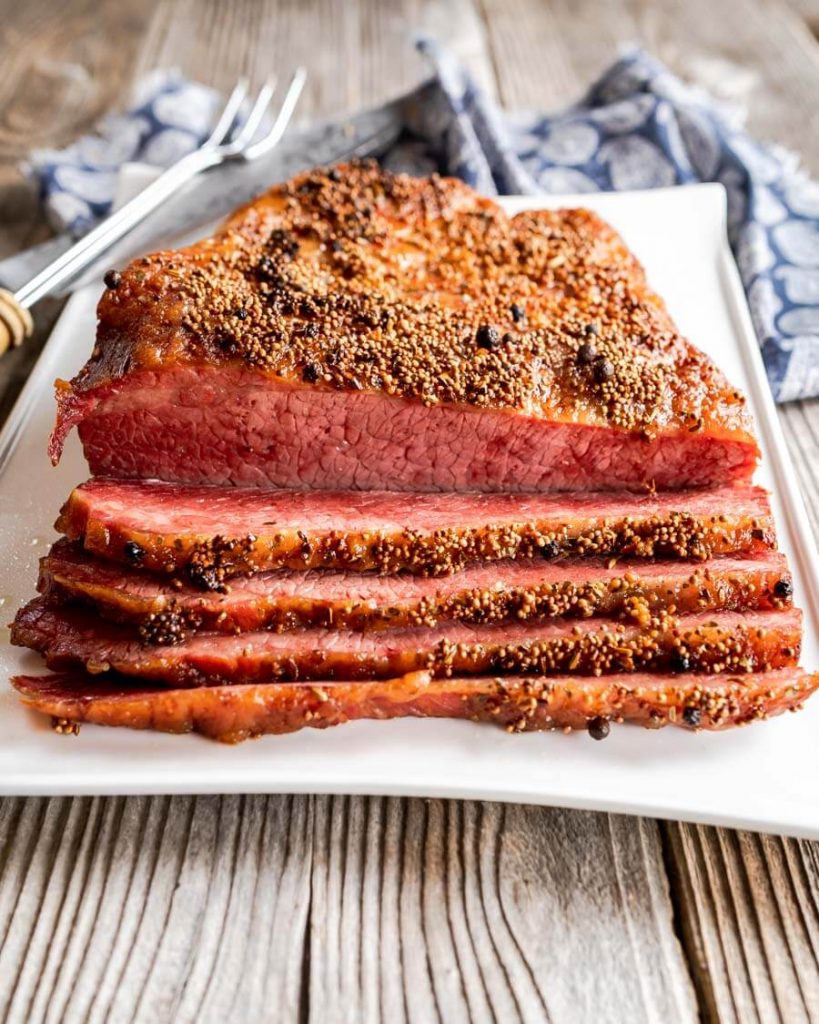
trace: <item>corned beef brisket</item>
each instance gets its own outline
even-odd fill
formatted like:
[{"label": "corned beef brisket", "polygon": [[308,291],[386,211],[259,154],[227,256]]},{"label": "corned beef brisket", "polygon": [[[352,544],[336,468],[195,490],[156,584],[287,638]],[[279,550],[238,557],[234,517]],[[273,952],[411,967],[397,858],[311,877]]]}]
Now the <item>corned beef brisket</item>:
[{"label": "corned beef brisket", "polygon": [[84,674],[21,676],[12,680],[25,705],[52,718],[58,731],[75,732],[81,722],[178,733],[196,732],[230,744],[265,734],[289,733],[306,727],[323,728],[359,719],[387,719],[405,717],[460,718],[499,725],[512,732],[563,729],[586,729],[598,740],[608,735],[610,721],[628,721],[654,729],[670,724],[691,729],[717,730],[761,720],[798,707],[819,685],[819,674],[810,675],[795,668],[740,676],[646,673],[601,677],[471,677],[435,679],[423,672],[388,681],[254,684],[178,689],[148,686],[110,676],[90,682]]},{"label": "corned beef brisket", "polygon": [[381,575],[328,570],[277,570],[236,577],[221,591],[204,591],[183,579],[133,569],[92,556],[63,539],[41,561],[39,589],[52,603],[85,603],[109,620],[132,624],[148,642],[173,644],[200,630],[231,633],[262,629],[284,630],[305,626],[361,630],[388,629],[412,625],[435,626],[446,621],[483,622],[524,621],[558,617],[625,616],[642,607],[651,615],[672,608],[681,613],[786,607],[791,603],[792,583],[784,555],[771,551],[741,557],[723,556],[704,563],[687,561],[647,561],[637,566],[590,557],[551,561],[540,558],[473,564],[458,573],[432,578],[403,574]]},{"label": "corned beef brisket", "polygon": [[77,424],[92,473],[128,478],[296,489],[513,492],[702,487],[749,479],[759,456],[742,397],[705,355],[681,337],[640,266],[614,231],[589,210],[533,211],[510,216],[457,180],[393,175],[370,162],[303,174],[238,211],[215,236],[183,250],[162,252],[136,260],[113,280],[100,302],[98,335],[92,358],[73,381],[58,383],[59,416],[50,447],[56,462],[68,431]]},{"label": "corned beef brisket", "polygon": [[75,732],[81,722],[203,734],[226,742],[365,718],[450,717],[498,723],[510,731],[584,728],[601,740],[615,721],[721,730],[799,707],[819,681],[798,669],[803,626],[765,492],[750,483],[759,453],[743,398],[706,356],[681,336],[621,238],[595,214],[583,209],[523,212],[513,217],[457,180],[392,175],[370,162],[302,173],[237,212],[213,237],[183,250],[148,255],[106,278],[94,353],[74,380],[57,385],[58,415],[49,450],[56,463],[68,432],[76,425],[94,478],[72,491],[56,524],[64,536],[41,562],[39,593],[14,619],[12,641],[41,652],[54,675],[13,679],[25,705],[52,716],[58,732]]}]

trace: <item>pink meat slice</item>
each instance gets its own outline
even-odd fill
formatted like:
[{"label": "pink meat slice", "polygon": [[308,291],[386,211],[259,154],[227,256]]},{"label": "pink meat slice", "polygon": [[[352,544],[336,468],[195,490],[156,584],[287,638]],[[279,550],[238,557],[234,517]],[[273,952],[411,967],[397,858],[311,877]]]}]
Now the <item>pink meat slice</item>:
[{"label": "pink meat slice", "polygon": [[388,492],[274,492],[93,479],[73,490],[58,519],[58,529],[96,555],[150,570],[173,571],[185,568],[195,572],[197,582],[213,590],[222,577],[274,568],[336,568],[441,575],[473,562],[539,555],[619,555],[641,557],[705,558],[718,554],[760,551],[774,546],[775,534],[766,492],[751,485],[664,494],[603,493],[579,495],[527,495],[403,494]]},{"label": "pink meat slice", "polygon": [[813,675],[792,668],[741,676],[628,674],[612,677],[475,677],[434,679],[426,672],[388,681],[349,683],[326,681],[311,684],[273,683],[171,690],[130,683],[123,679],[91,677],[84,673],[16,677],[12,682],[27,707],[50,717],[58,732],[74,732],[83,723],[180,733],[196,732],[228,744],[266,734],[284,734],[304,728],[323,728],[359,719],[380,720],[407,717],[467,719],[499,725],[511,732],[562,729],[588,729],[593,738],[605,738],[612,723],[633,722],[655,729],[670,724],[693,729],[719,730],[760,720],[797,708],[819,687],[819,673]]},{"label": "pink meat slice", "polygon": [[723,672],[748,672],[797,664],[801,641],[801,612],[792,608],[771,612],[745,612],[677,617],[665,615],[624,622],[605,619],[481,624],[455,622],[433,628],[411,627],[387,631],[356,632],[347,630],[299,629],[284,633],[257,631],[240,635],[198,634],[175,646],[147,645],[126,627],[104,622],[87,609],[51,607],[40,597],[19,611],[12,628],[12,642],[44,653],[50,668],[84,667],[93,672],[112,671],[174,685],[194,685],[292,679],[355,679],[387,678],[426,668],[438,674],[515,672],[595,674],[669,668]]},{"label": "pink meat slice", "polygon": [[109,619],[135,624],[152,642],[178,642],[190,633],[205,630],[232,633],[264,628],[285,629],[314,625],[353,629],[383,629],[418,624],[433,626],[445,621],[487,622],[556,617],[620,616],[640,601],[653,613],[664,609],[685,612],[777,608],[791,603],[792,583],[783,554],[769,551],[743,558],[724,556],[705,563],[685,561],[647,561],[636,567],[593,558],[556,561],[526,559],[474,564],[449,576],[430,578],[402,574],[385,576],[329,570],[278,570],[234,578],[226,593],[203,592],[187,582],[126,567],[91,556],[77,546],[61,540],[41,562],[40,590],[55,601],[89,603]]}]

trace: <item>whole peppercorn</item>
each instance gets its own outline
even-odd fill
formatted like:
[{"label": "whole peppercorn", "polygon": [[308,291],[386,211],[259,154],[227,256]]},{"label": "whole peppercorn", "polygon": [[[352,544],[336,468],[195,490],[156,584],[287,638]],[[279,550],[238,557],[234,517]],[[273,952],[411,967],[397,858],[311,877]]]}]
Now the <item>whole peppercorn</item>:
[{"label": "whole peppercorn", "polygon": [[599,741],[607,738],[610,732],[610,725],[608,720],[600,716],[590,719],[587,726],[590,737],[595,740]]},{"label": "whole peppercorn", "polygon": [[247,319],[248,313],[245,308],[240,307],[234,310],[234,314],[239,320],[243,321]]},{"label": "whole peppercorn", "polygon": [[122,280],[121,275],[117,270],[111,269],[106,272],[104,276],[104,283],[107,288],[113,290],[118,288]]},{"label": "whole peppercorn", "polygon": [[328,178],[332,181],[337,183],[341,181],[341,173],[335,166],[328,171]]},{"label": "whole peppercorn", "polygon": [[604,358],[598,358],[594,363],[593,371],[595,380],[599,383],[604,383],[612,378],[614,374],[614,368],[611,362]]},{"label": "whole peppercorn", "polygon": [[517,303],[513,303],[510,308],[510,312],[513,320],[516,323],[521,323],[525,318],[525,311],[523,306]]},{"label": "whole peppercorn", "polygon": [[599,328],[598,323],[592,322],[584,326],[584,333],[587,335],[595,336],[599,335]]},{"label": "whole peppercorn", "polygon": [[554,541],[548,541],[542,545],[540,549],[540,554],[545,558],[556,558],[560,553],[559,545]]},{"label": "whole peppercorn", "polygon": [[257,267],[257,273],[260,278],[269,282],[274,282],[280,278],[275,262],[267,255],[263,255],[259,261]]},{"label": "whole peppercorn", "polygon": [[787,578],[779,579],[774,586],[774,595],[782,600],[790,598],[793,594],[793,586],[791,580]]},{"label": "whole peppercorn", "polygon": [[670,667],[673,672],[686,672],[690,670],[691,666],[691,660],[687,653],[679,648],[675,648],[671,653],[670,658]]},{"label": "whole peppercorn", "polygon": [[684,708],[682,717],[685,724],[693,728],[698,728],[701,726],[702,716],[701,710],[693,706]]},{"label": "whole peppercorn", "polygon": [[482,349],[489,350],[495,350],[499,345],[501,340],[499,332],[495,326],[485,324],[478,327],[475,338],[477,346]]},{"label": "whole peppercorn", "polygon": [[319,367],[314,363],[310,362],[305,365],[302,372],[303,380],[308,383],[315,383],[319,378]]},{"label": "whole peppercorn", "polygon": [[593,345],[585,341],[579,348],[577,352],[576,360],[579,365],[588,365],[594,362],[597,357],[597,352]]},{"label": "whole peppercorn", "polygon": [[298,240],[289,232],[282,229],[274,229],[271,233],[268,240],[268,245],[269,249],[282,257],[293,258],[299,251],[300,246]]},{"label": "whole peppercorn", "polygon": [[133,541],[129,541],[125,543],[123,551],[125,558],[130,564],[135,565],[141,564],[145,556],[145,551],[139,544]]}]

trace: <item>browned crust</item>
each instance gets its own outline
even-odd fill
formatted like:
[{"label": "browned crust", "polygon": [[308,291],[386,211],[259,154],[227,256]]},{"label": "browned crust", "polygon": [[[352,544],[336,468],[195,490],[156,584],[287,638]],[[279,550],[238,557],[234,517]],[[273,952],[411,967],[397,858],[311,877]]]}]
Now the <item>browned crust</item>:
[{"label": "browned crust", "polygon": [[519,411],[558,421],[634,431],[645,435],[702,433],[748,446],[747,476],[758,454],[743,399],[708,358],[678,334],[661,300],[648,288],[643,270],[614,231],[594,213],[581,209],[521,213],[513,218],[457,180],[393,175],[369,162],[302,174],[237,212],[217,235],[186,249],[143,257],[126,268],[100,300],[97,343],[90,361],[70,384],[58,382],[60,421],[51,445],[57,459],[66,430],[90,410],[95,389],[110,389],[134,370],[182,364],[248,366],[274,378],[316,387],[375,392],[423,402]]},{"label": "browned crust", "polygon": [[175,686],[198,686],[274,680],[332,679],[349,680],[388,678],[423,669],[438,675],[502,673],[597,675],[640,670],[719,673],[763,671],[797,665],[801,647],[801,612],[775,613],[764,626],[752,622],[726,623],[718,618],[693,623],[664,613],[635,622],[602,622],[589,629],[573,627],[516,640],[497,633],[476,641],[457,642],[445,636],[435,643],[414,636],[403,640],[390,637],[373,650],[360,649],[353,638],[324,647],[308,633],[294,633],[290,644],[260,650],[241,643],[185,647],[141,646],[132,632],[122,627],[99,625],[75,609],[49,609],[39,597],[19,611],[11,628],[11,643],[40,651],[51,669],[83,667],[98,674],[111,671]]},{"label": "browned crust", "polygon": [[510,732],[586,729],[596,738],[605,738],[612,724],[626,721],[657,728],[670,724],[692,729],[720,730],[761,720],[798,707],[819,687],[819,675],[794,671],[738,677],[627,677],[585,680],[581,686],[576,679],[502,679],[480,678],[434,680],[424,673],[379,683],[269,684],[170,691],[162,689],[132,688],[118,681],[102,684],[86,676],[16,677],[12,681],[26,706],[50,717],[57,732],[78,733],[80,722],[179,733],[196,732],[230,744],[265,734],[290,733],[306,727],[323,728],[362,718],[387,719],[407,716],[463,718],[500,725]]},{"label": "browned crust", "polygon": [[[418,625],[433,627],[444,621],[479,623],[601,616],[627,619],[667,612],[681,614],[714,611],[785,608],[792,604],[792,577],[785,564],[762,565],[751,560],[729,569],[717,562],[689,566],[657,576],[642,576],[626,565],[614,576],[590,560],[584,582],[567,579],[522,586],[505,586],[502,577],[490,588],[466,587],[456,592],[400,601],[348,600],[278,593],[273,579],[269,594],[249,596],[237,607],[224,595],[206,595],[187,587],[154,596],[78,576],[55,555],[42,558],[38,590],[52,603],[83,603],[97,610],[105,619],[131,625],[146,643],[175,644],[202,630],[233,634],[262,628],[278,632],[307,627],[323,627],[358,631],[390,629]],[[134,570],[137,580],[145,575]]]},{"label": "browned crust", "polygon": [[629,516],[599,520],[572,515],[560,528],[553,523],[492,524],[478,528],[444,529],[428,534],[404,528],[389,534],[360,531],[334,532],[308,535],[298,530],[277,530],[269,535],[223,536],[198,541],[195,535],[164,535],[143,532],[96,519],[85,504],[81,491],[72,492],[54,527],[94,555],[164,574],[184,572],[189,581],[205,590],[219,590],[231,576],[280,568],[298,569],[321,568],[390,573],[405,571],[419,575],[445,575],[476,561],[494,561],[507,558],[596,556],[634,558],[664,557],[705,560],[716,555],[761,551],[775,546],[775,531],[772,517],[712,515],[703,519],[679,512],[641,517]]}]

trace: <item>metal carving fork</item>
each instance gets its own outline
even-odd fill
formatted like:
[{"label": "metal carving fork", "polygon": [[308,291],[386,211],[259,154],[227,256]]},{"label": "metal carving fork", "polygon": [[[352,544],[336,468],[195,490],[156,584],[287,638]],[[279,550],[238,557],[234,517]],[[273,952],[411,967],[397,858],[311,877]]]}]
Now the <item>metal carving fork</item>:
[{"label": "metal carving fork", "polygon": [[0,355],[11,345],[20,345],[34,330],[30,309],[37,301],[73,278],[194,177],[227,161],[252,161],[272,150],[280,140],[292,116],[306,79],[306,72],[300,66],[292,76],[279,109],[269,130],[257,137],[261,123],[276,91],[276,79],[269,79],[261,88],[242,123],[237,124],[237,118],[248,93],[248,82],[243,78],[232,91],[210,136],[199,148],[183,157],[127,203],[97,226],[15,293],[0,288]]}]

